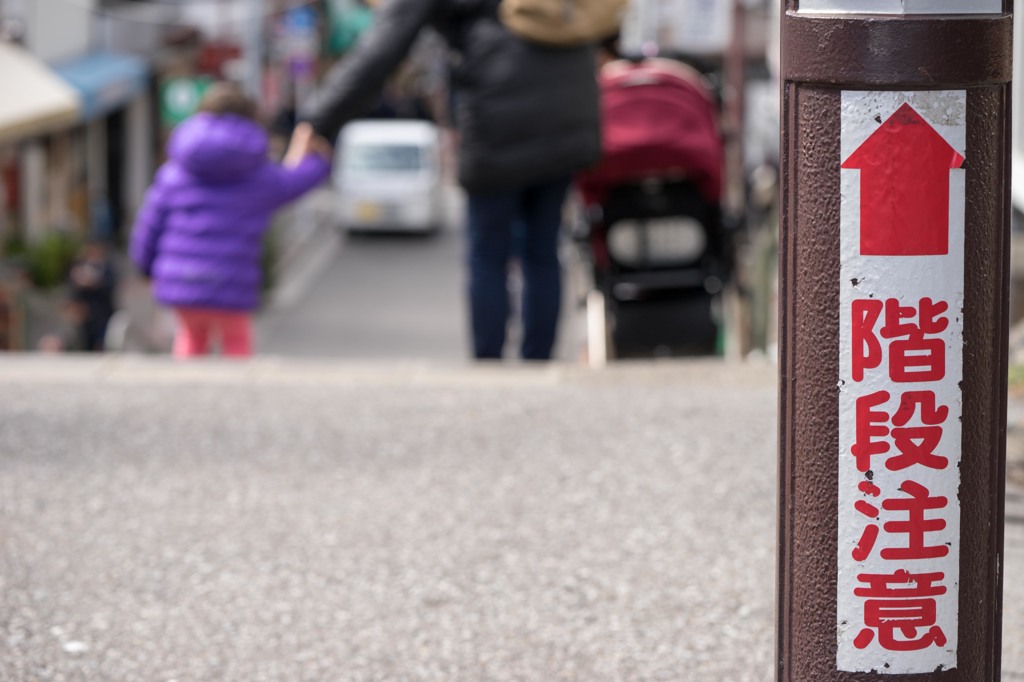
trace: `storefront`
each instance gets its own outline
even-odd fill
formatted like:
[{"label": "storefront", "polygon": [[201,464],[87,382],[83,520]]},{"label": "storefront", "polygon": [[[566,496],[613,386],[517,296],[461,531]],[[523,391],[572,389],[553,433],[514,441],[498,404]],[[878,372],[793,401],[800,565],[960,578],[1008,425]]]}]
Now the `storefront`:
[{"label": "storefront", "polygon": [[45,154],[41,148],[43,138],[72,128],[80,117],[81,99],[77,92],[42,62],[23,49],[15,45],[0,43],[0,71],[4,73],[5,88],[19,96],[0,98],[0,232],[5,240],[15,234],[26,236],[45,222]]},{"label": "storefront", "polygon": [[[78,93],[38,59],[19,46],[0,42],[0,70],[4,75],[5,89],[19,96],[0,98],[0,241],[0,255],[5,256],[9,245],[16,240],[24,239],[28,231],[45,223],[47,195],[44,186],[47,178],[40,140],[70,129],[80,117],[81,103]],[[0,351],[24,348],[26,318],[20,294],[21,279],[20,271],[6,267],[5,261],[0,260]]]},{"label": "storefront", "polygon": [[70,180],[75,198],[72,204],[78,212],[84,210],[91,235],[121,243],[127,235],[128,225],[141,202],[155,162],[153,119],[153,100],[148,63],[139,57],[106,52],[95,52],[71,61],[56,65],[55,69],[81,96],[80,128],[72,139]]}]

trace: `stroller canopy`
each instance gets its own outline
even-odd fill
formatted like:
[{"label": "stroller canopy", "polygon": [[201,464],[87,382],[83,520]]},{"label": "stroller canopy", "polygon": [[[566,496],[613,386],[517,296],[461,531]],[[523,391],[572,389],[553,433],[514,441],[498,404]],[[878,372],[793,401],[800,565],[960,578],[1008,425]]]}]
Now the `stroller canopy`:
[{"label": "stroller canopy", "polygon": [[700,73],[684,64],[664,59],[650,59],[637,63],[619,60],[603,67],[599,78],[602,96],[603,136],[603,157],[597,166],[580,175],[578,183],[587,203],[601,203],[608,191],[618,185],[654,178],[692,181],[708,203],[719,204],[722,190],[723,150],[716,120],[717,107]]}]

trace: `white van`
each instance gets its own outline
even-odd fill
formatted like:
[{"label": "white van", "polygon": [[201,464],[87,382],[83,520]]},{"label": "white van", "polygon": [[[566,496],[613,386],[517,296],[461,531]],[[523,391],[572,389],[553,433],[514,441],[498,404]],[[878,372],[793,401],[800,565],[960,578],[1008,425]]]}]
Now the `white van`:
[{"label": "white van", "polygon": [[334,181],[338,191],[338,214],[342,226],[351,230],[386,230],[430,232],[440,228],[444,218],[439,129],[433,123],[415,120],[356,120],[343,127],[336,148]]}]

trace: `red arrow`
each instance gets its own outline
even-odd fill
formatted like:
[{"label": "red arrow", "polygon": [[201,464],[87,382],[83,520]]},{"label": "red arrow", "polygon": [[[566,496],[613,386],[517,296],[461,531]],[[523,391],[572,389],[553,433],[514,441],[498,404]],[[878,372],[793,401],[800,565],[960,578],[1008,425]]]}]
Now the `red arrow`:
[{"label": "red arrow", "polygon": [[860,245],[861,255],[898,256],[941,255],[948,254],[949,170],[959,168],[965,160],[909,104],[905,103],[841,164],[843,169],[861,169]]}]

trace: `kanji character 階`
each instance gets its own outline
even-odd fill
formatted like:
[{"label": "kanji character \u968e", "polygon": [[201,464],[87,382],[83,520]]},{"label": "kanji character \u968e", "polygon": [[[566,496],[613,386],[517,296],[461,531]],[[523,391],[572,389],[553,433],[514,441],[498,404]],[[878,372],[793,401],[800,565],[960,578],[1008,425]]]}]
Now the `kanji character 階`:
[{"label": "kanji character \u968e", "polygon": [[[897,299],[890,298],[885,301],[885,323],[881,330],[882,337],[892,340],[889,346],[889,366],[890,378],[897,382],[924,382],[941,380],[945,375],[945,340],[933,336],[948,328],[948,319],[940,316],[950,307],[946,301],[933,302],[930,298],[921,298],[917,307],[900,306]],[[917,324],[902,322],[915,317],[919,320]],[[931,334],[934,338],[925,338]]]},{"label": "kanji character \u968e", "polygon": [[[936,336],[948,327],[949,319],[941,316],[950,308],[946,301],[933,302],[929,297],[920,299],[917,307],[900,305],[898,299],[890,298],[884,301],[873,299],[854,299],[851,304],[851,376],[854,382],[863,381],[866,370],[880,367],[884,358],[884,349],[880,337],[888,340],[889,376],[895,382],[924,382],[941,380],[945,375],[945,340]],[[877,334],[875,329],[884,310],[884,323]],[[917,324],[911,322],[916,316]]]},{"label": "kanji character \u968e", "polygon": [[[857,579],[868,586],[855,588],[854,595],[867,598],[864,604],[864,627],[853,641],[857,648],[864,649],[872,642],[877,630],[879,646],[888,651],[912,651],[924,649],[932,645],[945,646],[947,639],[941,628],[936,624],[937,607],[934,597],[946,594],[946,587],[938,583],[944,579],[944,574],[940,572],[912,574],[902,569],[890,574],[860,574]],[[924,633],[919,636],[918,631],[923,629]]]},{"label": "kanji character \u968e", "polygon": [[883,304],[881,300],[873,299],[854,299],[851,307],[852,323],[852,364],[851,373],[853,381],[858,382],[863,380],[865,370],[879,367],[882,361],[882,348],[881,343],[874,331],[875,326],[883,310]]}]

